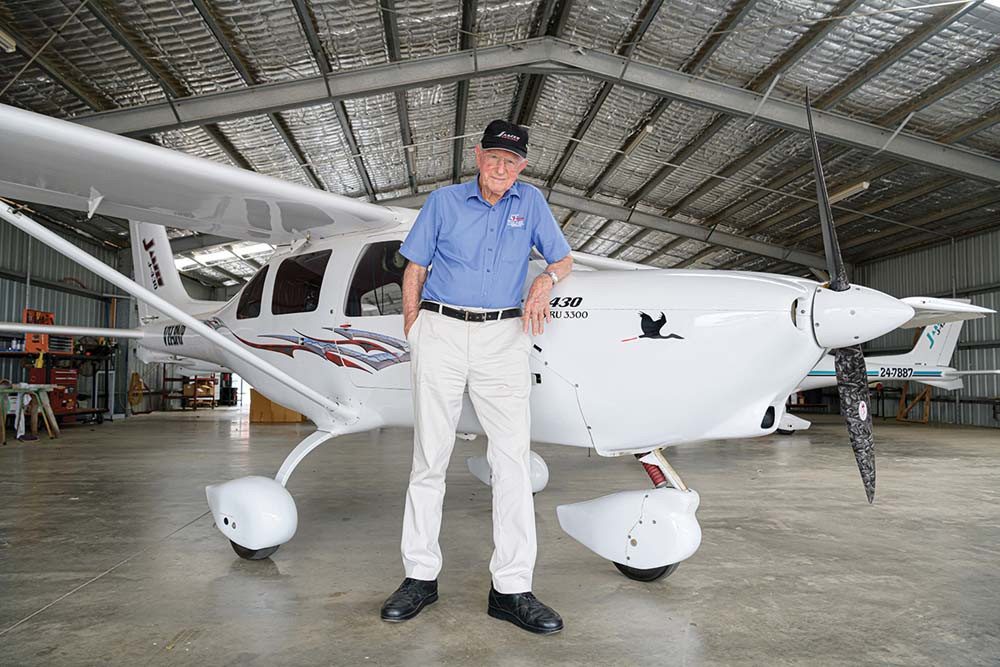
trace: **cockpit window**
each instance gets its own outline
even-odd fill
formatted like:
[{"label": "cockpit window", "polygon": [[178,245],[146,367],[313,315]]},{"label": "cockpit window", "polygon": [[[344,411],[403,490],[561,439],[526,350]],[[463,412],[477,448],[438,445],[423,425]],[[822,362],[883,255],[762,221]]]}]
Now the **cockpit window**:
[{"label": "cockpit window", "polygon": [[398,252],[402,242],[396,240],[371,244],[363,252],[351,282],[345,306],[345,314],[350,317],[402,314],[402,286],[403,274],[408,260]]},{"label": "cockpit window", "polygon": [[237,319],[248,319],[258,317],[260,313],[264,286],[269,267],[265,264],[253,277],[242,291],[237,308]]},{"label": "cockpit window", "polygon": [[274,315],[315,311],[318,307],[324,274],[332,251],[324,250],[287,258],[279,265],[274,284],[272,303],[272,312]]}]

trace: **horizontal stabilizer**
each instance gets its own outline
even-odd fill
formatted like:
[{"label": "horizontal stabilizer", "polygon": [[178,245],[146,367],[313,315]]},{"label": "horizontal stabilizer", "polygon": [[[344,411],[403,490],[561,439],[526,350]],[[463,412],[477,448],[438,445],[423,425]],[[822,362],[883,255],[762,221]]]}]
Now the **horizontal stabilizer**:
[{"label": "horizontal stabilizer", "polygon": [[33,333],[66,336],[82,336],[139,339],[144,338],[144,332],[138,329],[101,328],[74,326],[31,324],[15,322],[0,322],[0,332],[13,333]]},{"label": "horizontal stabilizer", "polygon": [[902,324],[900,328],[919,328],[942,323],[978,319],[997,312],[991,309],[955,300],[927,297],[908,297],[900,300],[912,307],[915,311],[914,317]]},{"label": "horizontal stabilizer", "polygon": [[934,387],[949,391],[961,390],[965,387],[962,378],[942,379],[935,380],[931,379],[916,378],[915,381]]}]

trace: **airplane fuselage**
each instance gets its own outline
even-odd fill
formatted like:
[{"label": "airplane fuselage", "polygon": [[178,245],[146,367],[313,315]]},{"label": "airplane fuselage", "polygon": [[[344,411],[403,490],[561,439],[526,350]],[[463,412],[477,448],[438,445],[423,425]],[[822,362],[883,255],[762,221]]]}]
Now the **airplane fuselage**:
[{"label": "airplane fuselage", "polygon": [[[673,270],[623,271],[578,270],[552,290],[552,322],[534,342],[532,353],[532,438],[537,441],[596,448],[602,454],[630,453],[661,445],[710,439],[764,435],[774,430],[786,397],[824,354],[812,334],[811,303],[818,283],[802,279],[756,273]],[[373,247],[393,247],[405,238],[409,224],[385,233],[344,235],[309,243],[292,253],[276,253],[265,269],[258,314],[240,317],[239,309],[249,286],[215,312],[200,313],[199,318],[323,394],[354,407],[361,416],[353,429],[412,425],[408,345],[402,331],[401,303],[373,303],[351,304],[353,290]],[[322,428],[327,419],[316,406],[172,321],[158,320],[148,325],[143,345],[155,351],[190,357],[231,368],[273,400],[308,416]],[[317,299],[305,312],[275,313],[275,285],[283,263],[290,257],[330,251]],[[667,320],[655,337],[646,336],[641,326],[642,313]],[[473,433],[482,433],[468,400],[458,428]],[[524,288],[544,269],[541,261],[533,261]],[[725,376],[733,379],[721,384],[712,379]]]},{"label": "airplane fuselage", "polygon": [[[874,356],[866,359],[866,368],[869,382],[904,381],[914,381],[934,385],[945,384],[962,379],[952,367],[921,364],[915,364],[904,355],[893,355],[891,356]],[[833,356],[825,355],[816,366],[802,381],[796,391],[805,391],[818,388],[836,386],[837,382]]]}]

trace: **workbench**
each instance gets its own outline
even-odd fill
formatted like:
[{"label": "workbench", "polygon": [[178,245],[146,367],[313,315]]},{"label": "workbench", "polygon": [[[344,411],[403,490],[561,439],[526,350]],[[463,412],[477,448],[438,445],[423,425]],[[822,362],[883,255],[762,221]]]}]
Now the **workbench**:
[{"label": "workbench", "polygon": [[[41,409],[49,437],[54,438],[59,437],[60,431],[48,397],[48,392],[55,389],[57,385],[20,383],[10,386],[0,386],[0,413],[2,417],[0,424],[0,445],[6,445],[7,436],[6,429],[7,416],[10,412],[9,403],[12,396],[15,403],[15,425],[21,416],[24,409],[22,395],[27,394],[33,397],[33,403]],[[32,431],[37,433],[37,408],[32,412]]]}]

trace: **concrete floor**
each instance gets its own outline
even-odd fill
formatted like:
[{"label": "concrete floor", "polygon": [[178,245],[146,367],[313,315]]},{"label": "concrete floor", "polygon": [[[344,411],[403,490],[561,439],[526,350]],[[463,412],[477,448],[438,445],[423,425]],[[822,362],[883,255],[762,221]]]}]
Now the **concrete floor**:
[{"label": "concrete floor", "polygon": [[842,427],[828,417],[802,435],[674,448],[667,455],[701,497],[702,548],[671,577],[651,584],[634,583],[560,531],[554,506],[648,483],[635,460],[589,458],[585,449],[538,446],[550,466],[551,485],[536,498],[540,547],[535,592],[564,615],[567,630],[553,637],[533,636],[485,615],[491,542],[489,491],[465,471],[464,456],[482,451],[482,440],[455,450],[445,510],[441,601],[410,622],[391,626],[377,619],[379,604],[402,577],[398,548],[404,488],[409,468],[410,431],[391,430],[342,438],[312,453],[290,480],[300,513],[299,534],[267,561],[240,561],[212,525],[202,489],[206,484],[249,474],[272,474],[307,426],[249,425],[237,410],[147,415],[108,425],[69,427],[61,440],[0,447],[0,663],[15,665],[105,664],[273,665],[574,664],[779,665],[794,664],[997,665],[1000,656],[1000,431],[878,423],[879,478],[876,505],[868,506]]}]

